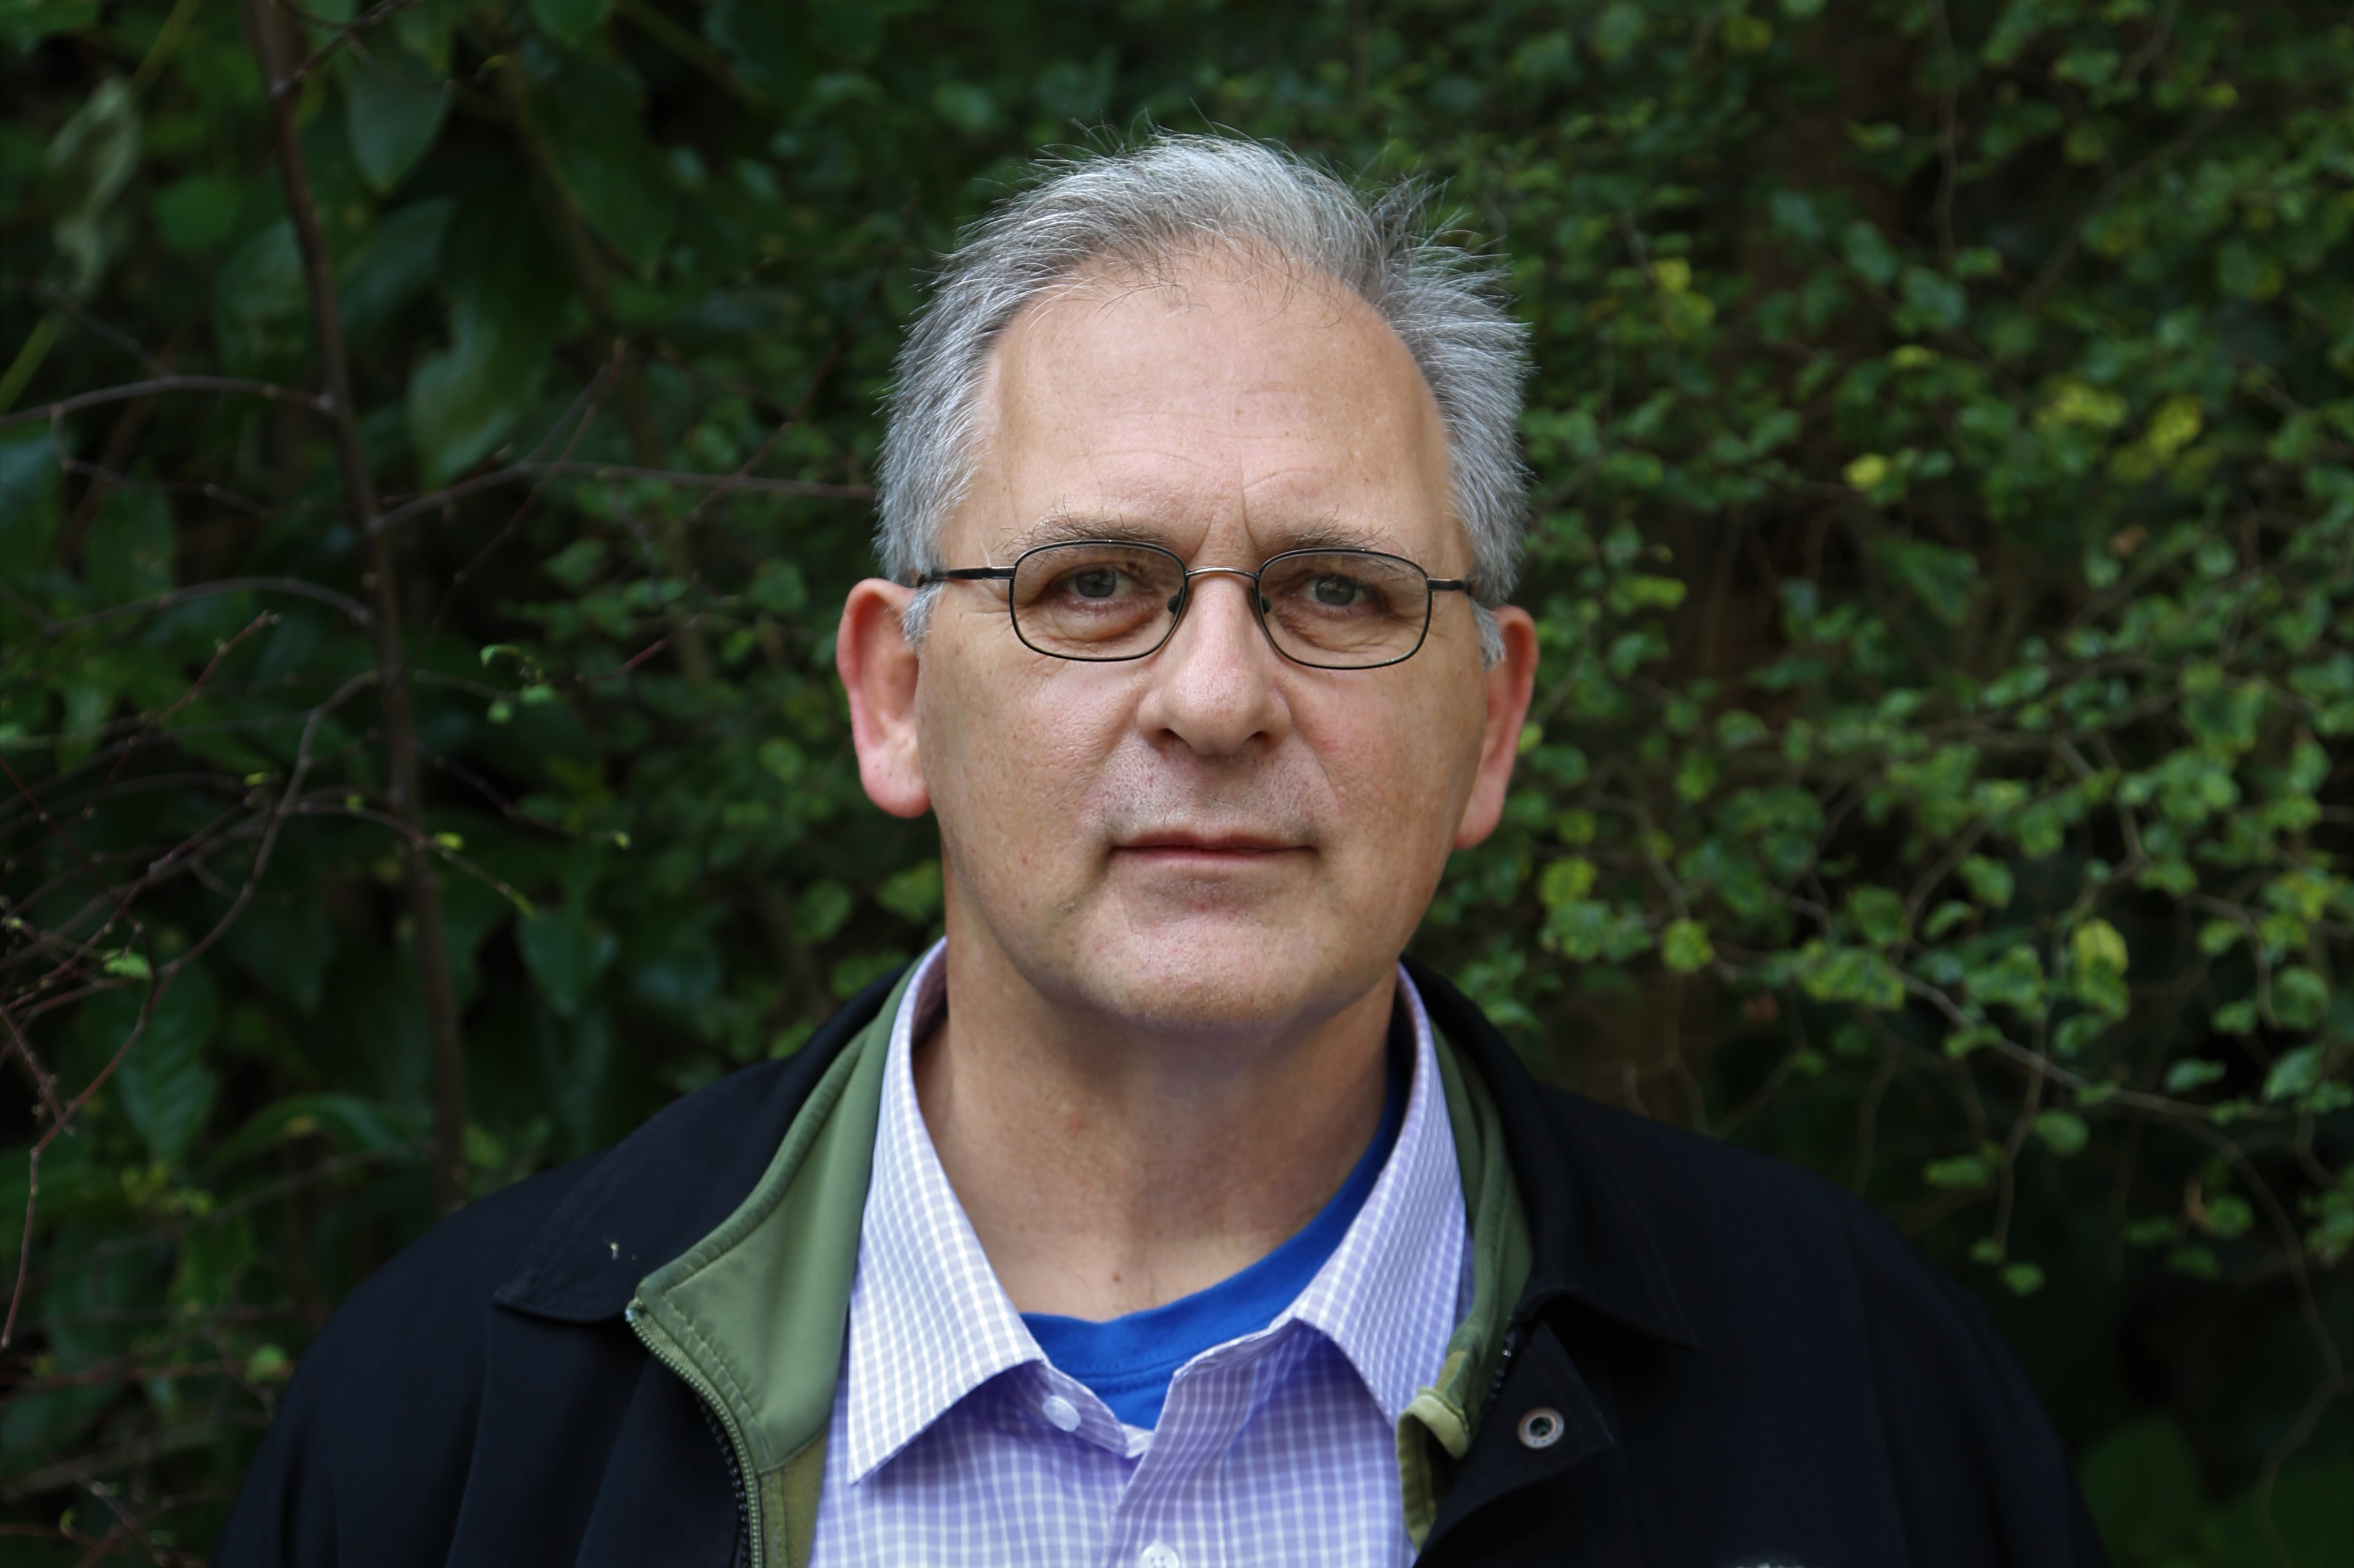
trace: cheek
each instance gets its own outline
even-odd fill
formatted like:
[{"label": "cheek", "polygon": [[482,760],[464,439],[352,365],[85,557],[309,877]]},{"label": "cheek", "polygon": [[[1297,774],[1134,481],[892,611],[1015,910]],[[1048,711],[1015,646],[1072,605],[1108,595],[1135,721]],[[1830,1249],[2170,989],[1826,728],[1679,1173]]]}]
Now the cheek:
[{"label": "cheek", "polygon": [[963,655],[928,665],[918,689],[917,723],[923,769],[944,838],[966,850],[967,872],[986,876],[986,863],[1029,863],[1062,850],[1083,851],[1087,835],[1071,830],[1085,819],[1082,807],[1118,725],[1091,717],[1103,705],[1088,703],[1052,672],[1043,676],[981,667],[985,662]]},{"label": "cheek", "polygon": [[1336,800],[1349,855],[1367,880],[1420,882],[1434,874],[1451,850],[1455,831],[1476,775],[1485,708],[1481,689],[1459,690],[1460,683],[1435,683],[1383,694],[1380,700],[1341,703],[1314,717],[1302,715],[1301,732],[1317,756]]}]

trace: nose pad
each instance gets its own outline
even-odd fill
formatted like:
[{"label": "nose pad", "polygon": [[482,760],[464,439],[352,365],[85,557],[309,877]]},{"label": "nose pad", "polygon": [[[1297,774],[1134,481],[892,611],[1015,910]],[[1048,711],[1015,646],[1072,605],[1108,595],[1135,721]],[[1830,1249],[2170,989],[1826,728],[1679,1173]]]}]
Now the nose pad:
[{"label": "nose pad", "polygon": [[1247,597],[1246,602],[1251,606],[1263,631],[1267,630],[1266,615],[1272,610],[1272,601],[1262,595],[1252,574],[1235,568],[1208,567],[1189,574],[1188,580],[1168,602],[1168,608],[1173,615],[1182,617],[1189,605],[1193,588],[1192,578],[1203,576],[1230,576],[1242,579]]}]

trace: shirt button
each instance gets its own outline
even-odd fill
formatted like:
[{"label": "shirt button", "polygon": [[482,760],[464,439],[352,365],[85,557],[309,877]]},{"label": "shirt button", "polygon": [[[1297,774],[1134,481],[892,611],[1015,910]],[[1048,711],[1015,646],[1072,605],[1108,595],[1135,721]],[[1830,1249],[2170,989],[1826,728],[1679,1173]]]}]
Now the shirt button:
[{"label": "shirt button", "polygon": [[1156,1542],[1145,1547],[1137,1559],[1138,1568],[1182,1568],[1182,1559],[1176,1550],[1165,1542]]},{"label": "shirt button", "polygon": [[1081,1423],[1080,1413],[1073,1403],[1059,1394],[1045,1397],[1039,1409],[1047,1422],[1062,1432],[1068,1433],[1076,1430]]}]

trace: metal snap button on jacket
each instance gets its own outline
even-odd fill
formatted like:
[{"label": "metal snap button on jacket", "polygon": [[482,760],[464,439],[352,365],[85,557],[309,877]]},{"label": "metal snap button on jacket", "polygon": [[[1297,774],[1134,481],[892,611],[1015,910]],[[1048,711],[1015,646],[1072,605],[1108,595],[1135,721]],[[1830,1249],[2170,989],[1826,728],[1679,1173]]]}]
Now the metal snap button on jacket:
[{"label": "metal snap button on jacket", "polygon": [[1543,1449],[1550,1446],[1559,1440],[1564,1428],[1564,1419],[1558,1411],[1550,1407],[1539,1406],[1530,1410],[1522,1417],[1517,1429],[1518,1439],[1525,1446],[1532,1449]]}]

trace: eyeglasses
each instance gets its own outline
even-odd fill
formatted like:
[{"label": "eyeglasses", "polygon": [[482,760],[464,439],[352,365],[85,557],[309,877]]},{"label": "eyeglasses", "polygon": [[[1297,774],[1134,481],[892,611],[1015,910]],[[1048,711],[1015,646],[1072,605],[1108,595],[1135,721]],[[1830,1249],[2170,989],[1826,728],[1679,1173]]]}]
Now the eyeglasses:
[{"label": "eyeglasses", "polygon": [[917,578],[917,587],[946,581],[1005,581],[1013,630],[1025,647],[1053,657],[1085,662],[1120,662],[1148,657],[1169,641],[1190,603],[1193,578],[1210,575],[1232,575],[1250,582],[1253,612],[1278,653],[1298,664],[1325,670],[1371,669],[1401,662],[1417,652],[1427,635],[1434,592],[1469,590],[1464,579],[1434,579],[1410,560],[1370,550],[1344,548],[1290,551],[1271,557],[1255,572],[1235,567],[1188,568],[1176,554],[1155,545],[1108,540],[1083,540],[1041,546],[1023,553],[1011,567],[947,569]]}]

